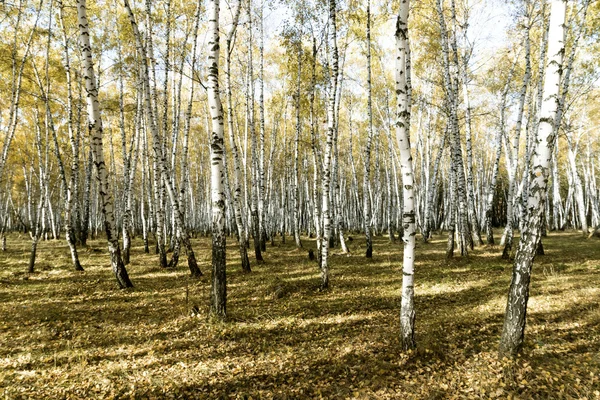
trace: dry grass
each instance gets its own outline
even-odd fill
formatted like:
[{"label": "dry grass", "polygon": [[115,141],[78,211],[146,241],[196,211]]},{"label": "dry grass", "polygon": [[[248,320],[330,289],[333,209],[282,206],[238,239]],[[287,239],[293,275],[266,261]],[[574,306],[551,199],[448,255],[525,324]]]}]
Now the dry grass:
[{"label": "dry grass", "polygon": [[[215,323],[206,319],[209,283],[210,243],[206,238],[194,241],[203,277],[199,280],[188,279],[184,259],[176,271],[158,269],[155,255],[143,255],[140,241],[136,241],[129,270],[135,289],[119,291],[109,268],[104,241],[92,241],[90,250],[80,252],[85,273],[71,271],[65,242],[41,242],[36,274],[25,275],[29,245],[26,237],[9,236],[8,251],[0,254],[0,393],[6,398],[311,398],[524,398],[600,398],[600,243],[597,239],[583,240],[578,233],[559,233],[545,239],[546,256],[537,258],[533,278],[524,354],[514,363],[498,362],[496,353],[512,264],[500,260],[498,248],[481,247],[465,259],[444,260],[444,240],[441,236],[428,245],[419,245],[416,281],[417,330],[418,352],[403,354],[397,340],[402,247],[376,237],[373,260],[364,259],[363,241],[355,236],[349,256],[335,254],[332,259],[331,291],[318,293],[319,276],[316,263],[309,261],[305,252],[295,250],[292,242],[268,248],[263,265],[254,265],[252,275],[241,274],[235,241],[229,240],[228,303],[229,322]],[[315,243],[305,240],[305,247]]]}]

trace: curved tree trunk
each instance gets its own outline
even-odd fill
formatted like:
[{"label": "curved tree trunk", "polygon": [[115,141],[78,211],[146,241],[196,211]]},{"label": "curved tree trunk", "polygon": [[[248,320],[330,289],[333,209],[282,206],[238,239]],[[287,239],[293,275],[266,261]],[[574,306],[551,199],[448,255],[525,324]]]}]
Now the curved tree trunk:
[{"label": "curved tree trunk", "polygon": [[566,0],[554,0],[551,5],[548,47],[548,54],[549,58],[546,68],[543,101],[540,113],[536,144],[534,154],[527,207],[529,211],[526,227],[519,243],[515,259],[511,283],[509,289],[504,323],[499,348],[500,355],[515,356],[519,350],[523,342],[529,293],[529,284],[533,262],[541,235],[542,222],[546,197],[546,188],[554,138],[553,138],[558,106],[557,100],[564,47],[564,26],[566,10]]}]

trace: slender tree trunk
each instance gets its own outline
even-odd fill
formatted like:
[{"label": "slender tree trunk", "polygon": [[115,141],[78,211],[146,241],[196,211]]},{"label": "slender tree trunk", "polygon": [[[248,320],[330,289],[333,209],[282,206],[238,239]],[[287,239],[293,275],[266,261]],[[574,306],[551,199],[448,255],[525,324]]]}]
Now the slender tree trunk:
[{"label": "slender tree trunk", "polygon": [[[468,218],[466,188],[466,184],[463,161],[458,121],[457,108],[458,101],[457,96],[458,91],[457,84],[452,77],[450,69],[449,48],[446,25],[442,7],[442,0],[437,0],[437,9],[441,32],[441,36],[444,73],[443,74],[449,111],[450,129],[451,138],[450,142],[451,146],[451,156],[452,162],[455,166],[458,213],[459,242],[461,255],[467,255],[467,246],[472,242],[472,238],[468,222]],[[456,43],[452,40],[453,51],[456,55]],[[454,3],[452,3],[453,7],[453,16],[454,14]]]},{"label": "slender tree trunk", "polygon": [[[519,102],[517,114],[517,118],[512,146],[512,151],[507,151],[507,157],[511,157],[509,172],[509,186],[507,202],[507,223],[505,233],[504,249],[501,258],[506,259],[510,258],[510,253],[512,249],[513,231],[516,224],[513,206],[516,202],[517,196],[515,195],[519,154],[519,142],[522,124],[526,96],[531,74],[530,51],[530,37],[529,33],[532,21],[530,16],[529,3],[527,0],[525,6],[527,23],[525,35],[525,73],[519,96]],[[511,150],[508,146],[507,150]]]},{"label": "slender tree trunk", "polygon": [[11,143],[16,131],[21,115],[19,111],[22,82],[26,61],[29,56],[33,41],[41,14],[43,0],[40,0],[36,12],[35,21],[27,38],[24,53],[17,68],[17,51],[21,48],[22,32],[19,31],[19,27],[22,16],[21,8],[18,9],[17,23],[15,29],[14,41],[12,57],[12,81],[11,102],[9,110],[8,125],[6,128],[6,135],[3,141],[2,152],[0,158],[0,178],[2,175],[6,164]]},{"label": "slender tree trunk", "polygon": [[589,231],[587,220],[587,208],[585,205],[583,190],[581,179],[577,169],[576,156],[578,152],[578,144],[574,143],[574,139],[568,136],[568,158],[572,176],[573,178],[573,182],[575,202],[577,206],[579,220],[582,231],[583,237],[587,238]]},{"label": "slender tree trunk", "polygon": [[261,241],[260,226],[258,206],[258,170],[257,145],[254,115],[254,84],[253,61],[253,54],[252,47],[253,43],[252,26],[252,0],[248,0],[247,14],[248,18],[248,94],[247,98],[248,122],[249,131],[251,138],[251,168],[250,166],[252,188],[251,188],[250,217],[256,262],[262,262],[263,260],[261,249]]},{"label": "slender tree trunk", "polygon": [[471,225],[471,229],[478,246],[484,245],[481,235],[480,227],[475,205],[475,198],[473,172],[473,167],[472,142],[471,138],[472,134],[471,125],[471,106],[468,92],[467,77],[467,70],[468,62],[465,59],[463,71],[463,87],[465,106],[465,132],[466,142],[467,168],[467,188],[468,202],[469,218]]},{"label": "slender tree trunk", "polygon": [[[124,87],[123,76],[124,72],[120,69],[119,74],[119,125],[121,136],[123,159],[123,193],[125,200],[125,208],[123,212],[122,225],[123,250],[122,251],[123,261],[126,266],[130,263],[130,251],[131,247],[130,226],[132,217],[130,197],[131,189],[129,185],[130,181],[130,163],[131,159],[128,156],[126,135],[125,126],[124,97]],[[122,63],[123,59],[120,39],[118,39],[117,44],[119,62]]]},{"label": "slender tree trunk", "polygon": [[408,45],[408,28],[409,0],[401,0],[396,27],[396,47],[397,51],[396,72],[397,109],[396,136],[400,152],[400,161],[403,185],[403,240],[404,244],[403,263],[402,295],[400,316],[401,328],[401,339],[402,345],[405,350],[416,348],[414,337],[415,310],[414,305],[414,275],[415,239],[416,233],[414,199],[414,184],[412,160],[410,141],[410,94],[407,66],[409,56]]},{"label": "slender tree trunk", "polygon": [[564,48],[564,28],[566,9],[566,0],[552,0],[551,7],[548,46],[548,54],[549,58],[546,68],[543,101],[540,113],[540,120],[534,154],[528,202],[527,207],[529,211],[526,227],[519,243],[515,259],[511,283],[509,288],[507,304],[499,351],[501,355],[515,356],[523,343],[529,293],[529,285],[532,267],[541,233],[542,220],[544,213],[544,203],[546,199],[546,185],[554,141],[554,125],[557,113],[557,101]]},{"label": "slender tree trunk", "polygon": [[72,260],[75,270],[82,271],[83,269],[80,263],[76,246],[78,233],[75,217],[78,213],[79,175],[79,137],[75,135],[73,127],[74,126],[72,85],[70,59],[66,26],[64,22],[64,7],[61,0],[59,0],[59,18],[62,29],[62,35],[64,51],[64,65],[66,77],[67,93],[67,127],[72,154],[71,165],[71,175],[68,185],[65,209],[65,231],[66,239],[69,245]]},{"label": "slender tree trunk", "polygon": [[449,195],[447,220],[448,222],[448,236],[446,252],[446,258],[449,259],[454,257],[455,244],[456,224],[456,212],[457,214],[456,205],[456,166],[451,160],[451,164],[449,173],[450,177],[449,182]]},{"label": "slender tree trunk", "polygon": [[443,156],[446,141],[448,134],[448,130],[446,129],[441,142],[435,161],[432,175],[427,192],[426,211],[425,211],[423,235],[423,241],[427,243],[431,235],[431,230],[435,228],[433,215],[434,197],[437,190],[437,179],[440,163]]},{"label": "slender tree trunk", "polygon": [[495,244],[493,233],[493,226],[492,222],[493,212],[493,204],[495,192],[496,192],[497,180],[502,149],[502,143],[505,133],[506,106],[508,93],[513,74],[516,66],[516,59],[511,69],[508,74],[507,80],[503,90],[500,105],[500,125],[496,133],[495,144],[496,142],[496,150],[490,183],[487,190],[485,208],[485,220],[486,240],[489,245]]},{"label": "slender tree trunk", "polygon": [[90,143],[90,148],[88,152],[88,156],[85,171],[86,169],[86,173],[84,182],[83,205],[83,209],[81,222],[80,235],[81,246],[86,246],[89,234],[90,218],[90,199],[92,187],[92,176],[93,158],[93,154],[92,149]]},{"label": "slender tree trunk", "polygon": [[259,115],[260,125],[259,148],[258,177],[259,182],[258,187],[258,202],[259,224],[261,251],[266,251],[266,238],[265,219],[266,215],[265,208],[265,175],[264,171],[265,147],[265,118],[264,95],[264,23],[263,18],[264,0],[261,3],[259,11],[259,28],[260,32],[259,51]]},{"label": "slender tree trunk", "polygon": [[311,146],[313,162],[313,185],[314,221],[316,236],[316,245],[319,256],[317,257],[321,260],[322,233],[321,214],[319,205],[318,180],[321,175],[321,164],[319,157],[318,145],[316,127],[317,123],[317,119],[315,111],[316,72],[317,52],[316,39],[313,35],[312,50],[311,86],[310,97],[309,96],[310,105],[310,120]]},{"label": "slender tree trunk", "polygon": [[294,145],[294,177],[292,193],[293,195],[293,212],[294,224],[293,224],[295,244],[298,249],[302,248],[302,244],[300,236],[299,207],[300,207],[299,196],[299,165],[298,161],[299,153],[299,144],[301,132],[301,79],[302,51],[302,37],[301,26],[298,33],[297,72],[297,84],[295,96],[296,108],[296,125]]},{"label": "slender tree trunk", "polygon": [[331,225],[332,225],[330,208],[331,202],[330,196],[331,182],[331,174],[333,146],[333,140],[335,132],[335,111],[337,88],[338,62],[336,15],[336,0],[329,0],[329,42],[332,47],[330,51],[330,83],[328,103],[328,124],[323,166],[322,193],[323,237],[323,242],[321,248],[321,289],[324,290],[329,287],[329,270],[328,259],[329,241],[331,234]]},{"label": "slender tree trunk", "polygon": [[372,244],[371,219],[371,208],[370,199],[368,195],[371,189],[370,184],[370,168],[371,146],[373,135],[372,95],[372,86],[371,81],[372,77],[371,66],[371,23],[370,0],[368,0],[367,5],[366,48],[367,46],[367,116],[368,120],[367,129],[367,140],[365,148],[364,163],[363,192],[363,220],[366,242],[366,258],[371,258],[373,249]]},{"label": "slender tree trunk", "polygon": [[224,166],[223,162],[225,155],[224,136],[223,111],[219,91],[219,4],[220,0],[208,0],[207,11],[209,21],[208,56],[208,97],[212,122],[211,141],[211,189],[212,211],[212,259],[211,314],[220,319],[224,319],[226,315],[226,237],[224,233],[225,202],[224,185]]},{"label": "slender tree trunk", "polygon": [[82,55],[83,54],[85,87],[87,95],[88,116],[89,128],[91,132],[91,143],[96,169],[105,228],[111,260],[112,269],[121,288],[133,287],[122,259],[113,212],[113,199],[108,184],[108,180],[103,151],[103,132],[98,97],[98,92],[92,58],[86,6],[86,0],[78,0],[77,4],[79,29],[80,33],[79,37]]},{"label": "slender tree trunk", "polygon": [[235,36],[241,10],[241,2],[237,2],[233,13],[234,17],[231,28],[227,35],[226,70],[226,89],[227,101],[228,123],[228,129],[230,145],[233,160],[234,172],[233,203],[235,220],[236,222],[242,271],[247,272],[251,272],[250,264],[247,252],[247,245],[244,222],[240,202],[242,191],[241,185],[239,151],[235,140],[234,125],[234,121],[232,93],[231,68],[231,54],[233,50],[233,40]]},{"label": "slender tree trunk", "polygon": [[[150,85],[148,69],[148,61],[144,51],[140,35],[135,18],[127,0],[124,3],[129,16],[136,42],[136,47],[142,58],[141,77],[144,93],[146,113],[148,121],[153,138],[153,148],[155,171],[155,182],[156,186],[155,191],[162,184],[167,191],[173,210],[173,214],[178,231],[182,242],[185,246],[188,258],[188,265],[191,276],[196,277],[202,275],[197,263],[188,234],[184,226],[182,214],[179,205],[178,197],[176,196],[172,181],[166,167],[165,152],[161,147],[162,142],[160,137],[151,106],[150,97]],[[164,243],[159,238],[159,247],[164,253]],[[158,213],[157,218],[159,220],[165,216],[161,213]],[[159,229],[157,229],[157,236],[160,237],[161,231],[159,222]],[[161,267],[162,266],[162,253],[161,255]]]}]

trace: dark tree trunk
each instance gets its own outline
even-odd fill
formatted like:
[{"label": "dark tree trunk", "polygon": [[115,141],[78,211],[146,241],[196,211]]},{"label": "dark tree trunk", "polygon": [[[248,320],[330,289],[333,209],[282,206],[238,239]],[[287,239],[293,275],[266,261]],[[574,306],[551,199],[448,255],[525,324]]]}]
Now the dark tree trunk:
[{"label": "dark tree trunk", "polygon": [[211,314],[212,314],[222,319],[226,317],[226,299],[227,295],[225,259],[226,255],[225,250],[225,238],[213,234],[212,247],[212,275],[211,298]]},{"label": "dark tree trunk", "polygon": [[242,271],[246,273],[250,273],[251,269],[248,256],[246,249],[246,246],[243,239],[241,238],[240,237],[239,243],[240,253],[241,257]]},{"label": "dark tree trunk", "polygon": [[33,273],[34,271],[36,257],[38,240],[34,239],[31,244],[31,250],[29,262],[28,267],[28,273]]}]

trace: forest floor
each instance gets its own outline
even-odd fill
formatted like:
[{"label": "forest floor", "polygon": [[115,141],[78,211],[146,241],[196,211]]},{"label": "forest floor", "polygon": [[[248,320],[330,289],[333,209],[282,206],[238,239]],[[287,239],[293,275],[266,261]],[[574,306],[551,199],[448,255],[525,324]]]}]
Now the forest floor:
[{"label": "forest floor", "polygon": [[[224,398],[255,399],[342,398],[403,399],[488,398],[600,398],[600,239],[585,240],[576,232],[551,233],[544,241],[546,256],[537,257],[532,278],[524,352],[515,362],[498,361],[497,352],[512,264],[499,258],[500,247],[481,246],[464,258],[444,259],[445,237],[436,236],[431,244],[418,244],[415,281],[417,352],[403,353],[398,340],[402,249],[401,241],[393,244],[381,237],[375,239],[373,260],[365,260],[363,235],[354,235],[349,257],[334,249],[331,259],[331,289],[320,293],[317,263],[308,260],[306,250],[295,250],[293,240],[267,247],[264,264],[252,263],[253,273],[242,274],[235,240],[228,238],[228,322],[207,320],[210,279],[210,240],[204,237],[193,241],[204,277],[196,280],[188,278],[185,255],[175,271],[157,268],[157,256],[144,254],[140,239],[136,239],[129,270],[135,289],[119,290],[110,269],[105,242],[96,239],[80,252],[85,272],[72,272],[65,241],[40,242],[36,274],[25,274],[30,250],[27,236],[9,235],[7,252],[0,253],[0,393],[4,398],[68,399],[75,398]],[[314,247],[316,242],[304,238],[305,248]]]}]

